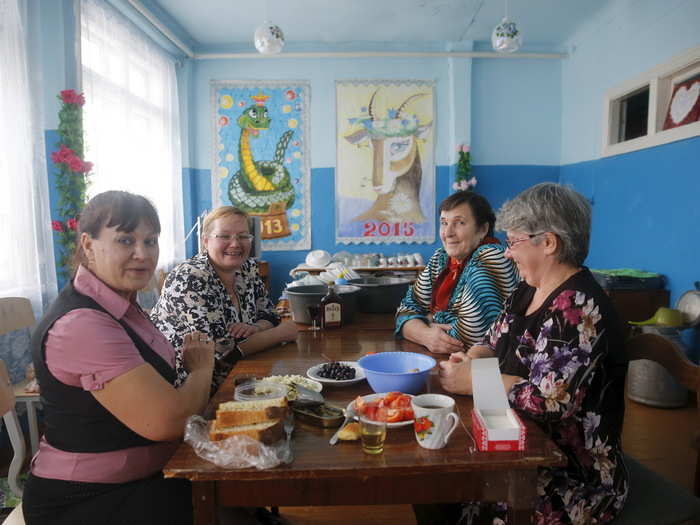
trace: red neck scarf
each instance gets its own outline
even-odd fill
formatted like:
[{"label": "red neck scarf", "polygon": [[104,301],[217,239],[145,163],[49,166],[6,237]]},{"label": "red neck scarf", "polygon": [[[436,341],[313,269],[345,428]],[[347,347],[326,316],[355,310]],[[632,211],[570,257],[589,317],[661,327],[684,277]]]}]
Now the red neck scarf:
[{"label": "red neck scarf", "polygon": [[[433,289],[430,310],[433,314],[439,311],[446,311],[448,307],[450,298],[463,270],[471,256],[460,261],[450,256],[448,263],[436,280]],[[485,237],[478,246],[488,244],[499,244],[498,240],[492,237]]]}]

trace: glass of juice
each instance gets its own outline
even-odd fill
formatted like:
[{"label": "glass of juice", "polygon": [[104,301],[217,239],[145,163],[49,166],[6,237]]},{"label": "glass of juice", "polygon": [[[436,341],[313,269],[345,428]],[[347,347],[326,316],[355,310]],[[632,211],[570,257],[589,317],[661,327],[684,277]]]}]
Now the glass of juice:
[{"label": "glass of juice", "polygon": [[361,416],[360,421],[361,439],[363,452],[374,455],[377,454],[381,454],[383,451],[387,428],[385,420],[369,419]]},{"label": "glass of juice", "polygon": [[318,319],[320,312],[320,304],[313,304],[308,306],[307,305],[307,310],[311,319],[312,325],[309,330],[315,331],[319,330],[318,324]]}]

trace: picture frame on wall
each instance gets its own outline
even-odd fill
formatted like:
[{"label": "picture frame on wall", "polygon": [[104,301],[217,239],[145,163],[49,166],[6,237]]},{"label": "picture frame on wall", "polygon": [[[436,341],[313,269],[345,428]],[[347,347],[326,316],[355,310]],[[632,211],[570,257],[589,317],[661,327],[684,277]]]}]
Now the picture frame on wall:
[{"label": "picture frame on wall", "polygon": [[434,80],[378,80],[336,80],[337,162],[335,179],[336,197],[336,244],[353,244],[432,243],[435,239],[435,176],[434,145],[435,107]]},{"label": "picture frame on wall", "polygon": [[311,208],[310,196],[309,117],[310,83],[303,81],[217,81],[211,81],[211,99],[214,142],[211,176],[212,182],[212,201],[214,206],[232,205],[259,219],[263,251],[296,250],[308,250],[311,246],[310,224]]}]

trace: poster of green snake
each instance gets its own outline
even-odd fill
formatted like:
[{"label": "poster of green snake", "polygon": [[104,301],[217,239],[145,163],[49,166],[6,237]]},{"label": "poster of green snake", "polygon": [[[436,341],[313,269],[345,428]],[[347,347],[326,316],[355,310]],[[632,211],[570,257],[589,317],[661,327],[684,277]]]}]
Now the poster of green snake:
[{"label": "poster of green snake", "polygon": [[263,251],[310,249],[310,161],[308,152],[309,138],[309,83],[295,81],[211,81],[211,88],[213,112],[214,140],[212,179],[212,206],[233,205],[260,219]]},{"label": "poster of green snake", "polygon": [[348,244],[432,243],[435,238],[434,81],[424,80],[353,80],[336,82],[337,133],[336,202],[336,242]]}]

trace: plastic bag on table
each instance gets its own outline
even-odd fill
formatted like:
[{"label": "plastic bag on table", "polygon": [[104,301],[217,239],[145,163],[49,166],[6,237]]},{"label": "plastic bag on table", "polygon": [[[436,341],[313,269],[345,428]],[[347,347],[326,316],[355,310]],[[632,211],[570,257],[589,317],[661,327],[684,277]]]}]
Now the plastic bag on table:
[{"label": "plastic bag on table", "polygon": [[190,445],[198,456],[220,467],[229,469],[248,468],[254,467],[260,470],[273,468],[281,464],[291,463],[293,459],[293,453],[291,447],[291,436],[293,429],[292,419],[290,418],[284,422],[285,437],[275,443],[268,445],[259,442],[245,435],[235,436],[219,441],[210,441],[208,432],[209,422],[203,418],[195,415],[188,418],[185,428],[184,441]]}]

